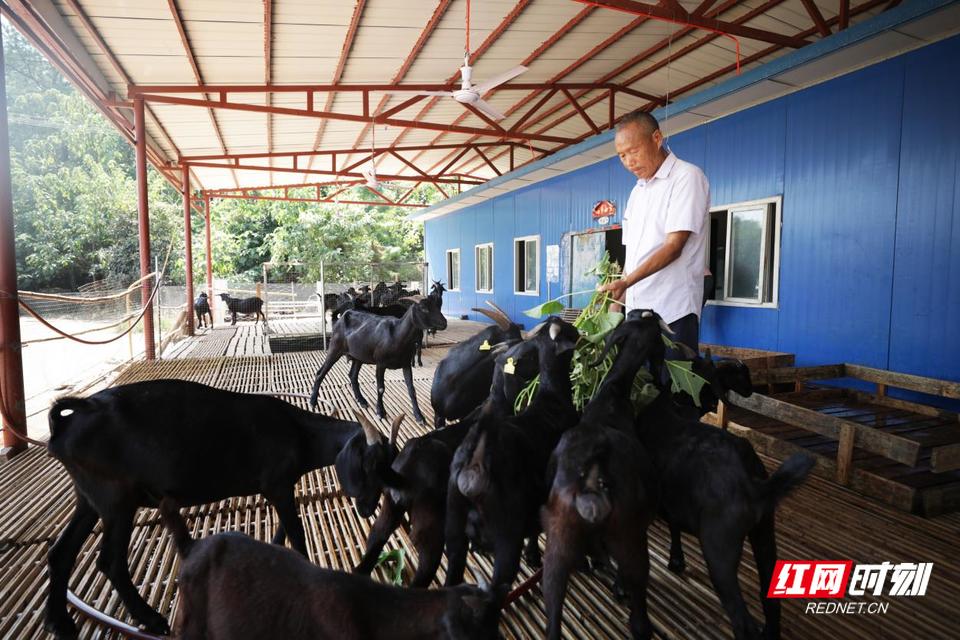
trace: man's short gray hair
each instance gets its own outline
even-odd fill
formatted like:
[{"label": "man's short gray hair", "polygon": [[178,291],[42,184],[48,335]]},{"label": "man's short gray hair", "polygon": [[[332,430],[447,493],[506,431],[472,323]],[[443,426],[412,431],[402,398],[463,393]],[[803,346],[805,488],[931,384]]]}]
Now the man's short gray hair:
[{"label": "man's short gray hair", "polygon": [[656,118],[651,113],[644,111],[636,110],[623,116],[616,126],[616,131],[619,132],[625,128],[634,125],[641,127],[647,133],[651,134],[659,129],[659,124]]}]

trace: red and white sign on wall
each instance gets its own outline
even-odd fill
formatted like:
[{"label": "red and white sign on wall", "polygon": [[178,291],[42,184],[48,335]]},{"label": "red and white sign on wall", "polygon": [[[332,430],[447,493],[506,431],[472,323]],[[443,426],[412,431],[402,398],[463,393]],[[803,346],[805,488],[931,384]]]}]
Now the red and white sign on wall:
[{"label": "red and white sign on wall", "polygon": [[597,220],[599,224],[607,225],[616,212],[616,206],[614,202],[610,200],[602,200],[595,203],[592,210],[592,217]]}]

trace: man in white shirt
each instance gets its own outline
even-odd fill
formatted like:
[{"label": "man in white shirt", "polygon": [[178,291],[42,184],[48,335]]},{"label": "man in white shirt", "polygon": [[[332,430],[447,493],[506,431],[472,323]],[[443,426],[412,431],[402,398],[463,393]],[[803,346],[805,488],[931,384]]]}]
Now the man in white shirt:
[{"label": "man in white shirt", "polygon": [[623,166],[638,178],[623,213],[623,244],[627,247],[623,278],[602,287],[630,310],[637,308],[654,309],[675,332],[674,341],[681,342],[698,352],[700,313],[703,299],[705,256],[709,226],[709,184],[701,169],[676,157],[665,145],[657,120],[647,112],[634,112],[624,117],[618,125],[614,142]]}]

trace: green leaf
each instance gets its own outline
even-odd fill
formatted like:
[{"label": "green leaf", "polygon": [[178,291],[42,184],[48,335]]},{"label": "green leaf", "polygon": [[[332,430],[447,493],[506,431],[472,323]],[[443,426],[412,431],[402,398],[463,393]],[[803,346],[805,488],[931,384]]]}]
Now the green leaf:
[{"label": "green leaf", "polygon": [[378,559],[376,566],[383,565],[388,574],[389,579],[392,584],[396,586],[402,586],[403,580],[403,571],[405,567],[405,553],[403,549],[394,549],[394,550],[382,552]]},{"label": "green leaf", "polygon": [[552,315],[560,313],[564,308],[564,306],[559,299],[554,299],[522,312],[526,315],[533,318],[538,318],[547,315]]},{"label": "green leaf", "polygon": [[676,392],[684,391],[692,397],[697,407],[700,407],[699,395],[702,388],[707,382],[706,380],[692,371],[692,362],[684,360],[666,360],[666,364],[672,380],[672,390]]}]

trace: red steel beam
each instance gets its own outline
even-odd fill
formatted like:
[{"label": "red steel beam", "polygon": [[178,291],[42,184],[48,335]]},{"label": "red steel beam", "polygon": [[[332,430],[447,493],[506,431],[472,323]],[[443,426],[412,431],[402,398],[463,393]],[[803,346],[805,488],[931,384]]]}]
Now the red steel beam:
[{"label": "red steel beam", "polygon": [[850,11],[850,0],[840,0],[839,4],[838,19],[838,30],[844,30],[849,27]]},{"label": "red steel beam", "polygon": [[304,198],[273,196],[257,195],[227,194],[214,196],[218,198],[231,199],[243,199],[269,201],[322,203],[356,205],[363,205],[383,207],[424,208],[430,205],[411,203],[404,203],[390,200],[378,193],[378,195],[385,198],[385,202],[354,200],[347,200],[331,198]]},{"label": "red steel beam", "polygon": [[[204,162],[196,162],[188,166],[203,168],[213,168],[217,169],[232,168],[238,170],[247,170],[268,172],[293,173],[311,175],[332,175],[353,178],[365,178],[361,172],[333,172],[328,170],[310,169],[296,169],[284,167],[273,167],[265,165],[240,165],[234,164],[230,165]],[[449,182],[456,182],[456,180],[424,174],[420,176],[386,175],[379,176],[382,180],[395,181],[416,181],[428,179],[432,181]]]},{"label": "red steel beam", "polygon": [[[551,81],[556,82],[567,76],[610,46],[618,42],[624,37],[648,19],[644,17],[638,17],[596,45],[579,58],[552,77]],[[510,131],[520,130],[521,125],[543,106],[557,90],[549,92],[547,96],[543,98],[511,127]],[[508,117],[536,98],[539,92],[535,91],[526,96],[516,104],[510,107],[505,113]],[[611,90],[610,97],[612,106],[615,93]],[[448,155],[439,161],[444,162],[450,156]],[[616,76],[610,75],[606,79],[611,79]],[[580,95],[586,94],[585,90]],[[433,170],[436,165],[428,170]]]},{"label": "red steel beam", "polygon": [[[211,309],[211,319],[214,318],[213,276],[212,261],[211,222],[211,203],[210,196],[204,192],[203,198],[204,202],[205,228],[206,270],[206,279],[208,299],[208,303]],[[211,329],[214,324],[211,320]]]},{"label": "red steel beam", "polygon": [[[146,157],[146,137],[144,105],[143,98],[136,98],[134,107],[136,140],[135,153],[139,230],[139,252],[141,277],[145,278],[151,271],[148,191]],[[152,302],[150,300],[152,287],[156,284],[153,280],[144,279],[141,290],[141,299],[144,306],[143,323],[145,354],[146,360],[154,360],[156,356]]]},{"label": "red steel beam", "polygon": [[275,184],[257,186],[208,190],[204,192],[204,196],[214,197],[218,197],[223,194],[236,194],[236,192],[247,192],[277,189],[312,188],[317,188],[327,186],[342,186],[347,188],[364,183],[364,180],[342,181],[344,180],[327,181],[303,183],[293,183],[274,185]]},{"label": "red steel beam", "polygon": [[820,34],[824,37],[831,35],[831,32],[825,21],[823,16],[819,9],[813,1],[814,0],[801,0],[801,1],[818,30]]},{"label": "red steel beam", "polygon": [[[0,455],[9,459],[26,449],[27,443],[15,435],[14,430],[26,435],[27,423],[26,417],[18,296],[14,217],[11,180],[9,133],[5,84],[0,83],[0,373],[0,399],[3,417],[2,448]],[[2,33],[0,33],[0,78],[4,78],[5,64],[2,47]]]},{"label": "red steel beam", "polygon": [[[451,0],[439,0],[439,1],[431,16],[414,45],[391,80],[390,84],[398,84],[406,74],[451,3]],[[381,97],[379,102],[372,112],[378,115],[384,106],[390,98],[390,94],[386,94]],[[370,125],[366,124],[362,128],[354,143],[355,147],[360,145],[369,130]],[[422,97],[417,97],[406,101],[401,106],[406,108]],[[403,109],[391,112],[397,113]]]},{"label": "red steel beam", "polygon": [[[470,53],[468,61],[471,66],[483,55],[522,13],[532,0],[519,0],[498,25],[484,40],[479,47]],[[414,117],[415,121],[423,117],[439,101],[440,97],[434,96],[428,102]],[[460,77],[460,72],[456,71],[445,81],[452,89],[457,88],[453,85]],[[394,141],[394,145],[398,145],[408,131],[402,131]]]},{"label": "red steel beam", "polygon": [[482,150],[478,148],[474,148],[474,150],[486,163],[494,172],[498,176],[503,175],[492,161],[484,154]]},{"label": "red steel beam", "polygon": [[193,278],[192,233],[192,219],[190,173],[188,165],[183,165],[182,170],[182,177],[184,216],[185,262],[186,307],[185,330],[188,336],[194,336],[193,303],[194,299]]},{"label": "red steel beam", "polygon": [[214,101],[153,94],[138,94],[138,98],[154,103],[223,109],[259,113],[271,113],[302,117],[358,122],[364,122],[369,119],[377,123],[391,126],[480,135],[566,144],[571,142],[570,138],[538,134],[508,133],[471,127],[456,126],[438,123],[394,119],[372,115],[368,117],[349,113],[310,111],[303,109],[260,105],[223,101]]},{"label": "red steel beam", "polygon": [[[357,0],[350,21],[332,81],[335,86],[340,82],[346,62],[353,44],[360,21],[366,4],[366,0]],[[318,149],[321,143],[327,120],[321,120],[313,144],[313,149]],[[327,95],[323,111],[330,111],[336,94],[332,92]],[[312,94],[308,94],[308,102],[312,99]],[[307,167],[312,169],[313,159]]]},{"label": "red steel beam", "polygon": [[[217,94],[219,98],[218,103],[227,102],[226,97],[232,94],[259,93],[271,92],[276,93],[321,93],[342,92],[365,93],[392,93],[416,91],[452,91],[460,86],[449,81],[444,83],[425,83],[389,84],[385,83],[365,84],[361,83],[315,84],[300,84],[280,85],[276,84],[210,85],[152,85],[136,84],[126,87],[130,98],[148,95],[160,96],[172,94]],[[593,89],[616,89],[622,91],[636,91],[621,84],[607,81],[601,82],[509,82],[499,86],[498,91],[509,90],[524,91],[568,88],[572,90]],[[314,108],[309,112],[322,113]]]},{"label": "red steel beam", "polygon": [[[168,0],[168,5],[188,60],[198,85],[203,85],[202,75],[200,71],[187,34],[186,33],[180,12],[175,0]],[[220,127],[215,114],[211,107],[207,111],[220,146],[225,155],[228,151]],[[235,184],[239,185],[236,174],[231,171]],[[204,95],[205,98],[209,96]]]},{"label": "red steel beam", "polygon": [[582,118],[595,134],[600,134],[600,129],[590,118],[584,109],[579,104],[569,90],[563,90],[563,92],[569,102],[576,110]]},{"label": "red steel beam", "polygon": [[[325,150],[260,153],[255,152],[235,154],[219,154],[182,156],[179,161],[186,163],[215,160],[227,160],[231,161],[258,158],[287,158],[330,155],[342,155],[352,153],[366,154],[375,151],[370,147],[360,148]],[[400,147],[392,147],[375,150],[379,152],[389,151],[398,153],[436,149],[460,149],[464,146],[461,142],[436,145],[412,145]],[[511,141],[481,142],[470,143],[475,146],[505,146],[519,144]]]},{"label": "red steel beam", "polygon": [[809,43],[804,38],[744,26],[738,23],[690,15],[683,15],[673,9],[643,3],[632,0],[574,0],[589,5],[604,7],[632,14],[694,27],[733,36],[751,39],[787,47],[800,48]]}]

